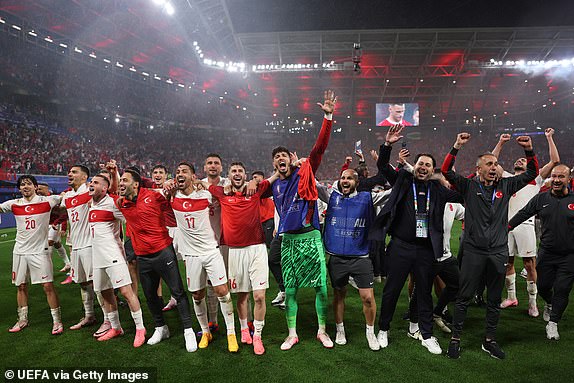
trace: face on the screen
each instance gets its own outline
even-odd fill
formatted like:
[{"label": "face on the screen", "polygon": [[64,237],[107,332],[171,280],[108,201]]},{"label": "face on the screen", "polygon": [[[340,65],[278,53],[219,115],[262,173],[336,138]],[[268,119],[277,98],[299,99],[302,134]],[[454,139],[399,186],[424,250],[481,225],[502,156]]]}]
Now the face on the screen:
[{"label": "face on the screen", "polygon": [[390,119],[397,123],[401,122],[404,116],[405,110],[405,105],[403,104],[393,104],[389,106],[389,115]]}]

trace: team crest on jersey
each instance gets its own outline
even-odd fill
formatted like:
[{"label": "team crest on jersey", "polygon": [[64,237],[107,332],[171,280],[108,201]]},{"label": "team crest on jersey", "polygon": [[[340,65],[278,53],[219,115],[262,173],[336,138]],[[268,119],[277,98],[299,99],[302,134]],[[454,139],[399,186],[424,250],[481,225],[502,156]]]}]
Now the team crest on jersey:
[{"label": "team crest on jersey", "polygon": [[496,198],[499,199],[503,197],[503,193],[499,191],[497,191],[495,195]]},{"label": "team crest on jersey", "polygon": [[569,204],[568,207],[568,209],[574,211],[574,204]]},{"label": "team crest on jersey", "polygon": [[147,204],[149,204],[151,201],[151,197],[146,197],[143,202]]}]

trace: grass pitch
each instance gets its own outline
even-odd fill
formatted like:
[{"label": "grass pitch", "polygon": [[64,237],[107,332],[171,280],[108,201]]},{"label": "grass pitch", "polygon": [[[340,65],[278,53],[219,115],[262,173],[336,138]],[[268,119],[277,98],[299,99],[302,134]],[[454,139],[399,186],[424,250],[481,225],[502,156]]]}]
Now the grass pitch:
[{"label": "grass pitch", "polygon": [[[120,318],[126,333],[123,337],[106,342],[97,342],[92,337],[93,328],[72,331],[67,328],[78,321],[83,314],[79,286],[59,284],[66,276],[55,271],[55,284],[61,301],[62,317],[66,329],[61,336],[52,336],[50,313],[41,286],[30,286],[29,314],[30,326],[20,333],[11,334],[6,331],[16,322],[16,289],[11,283],[10,276],[14,229],[0,231],[0,348],[2,367],[82,368],[99,367],[155,367],[160,382],[194,381],[215,382],[478,382],[499,382],[572,381],[574,341],[573,305],[569,306],[560,325],[561,341],[548,341],[545,336],[545,323],[541,317],[534,319],[527,316],[526,281],[517,276],[519,307],[503,310],[498,329],[498,341],[508,355],[505,361],[495,360],[480,349],[484,330],[485,308],[470,306],[462,342],[463,351],[460,360],[450,360],[443,355],[431,355],[420,343],[405,336],[409,323],[400,319],[408,304],[406,287],[399,301],[390,333],[390,343],[387,349],[374,352],[369,349],[364,334],[364,319],[358,293],[350,289],[347,297],[345,322],[348,344],[327,351],[315,340],[316,322],[313,290],[300,290],[298,332],[301,342],[287,353],[278,349],[287,333],[284,312],[270,305],[277,291],[274,281],[270,276],[271,287],[268,291],[266,324],[263,333],[266,355],[256,357],[250,346],[242,347],[237,355],[228,353],[224,328],[220,329],[207,349],[192,353],[185,352],[183,334],[177,312],[173,311],[164,314],[173,337],[156,345],[133,349],[132,343],[135,330],[128,308],[120,308]],[[141,291],[140,295],[148,336],[153,332],[153,325]],[[435,329],[435,334],[445,352],[448,345],[449,336]],[[328,330],[334,340],[334,318],[330,308]],[[379,305],[383,285],[376,283],[375,296]],[[58,271],[62,266],[58,257],[54,254],[54,267]],[[453,231],[453,239],[458,237],[461,228],[457,225]],[[457,254],[458,240],[452,240],[453,253]],[[517,260],[517,271],[522,268],[521,262]],[[542,314],[542,301],[539,297],[539,307]],[[200,327],[194,319],[194,330]]]}]

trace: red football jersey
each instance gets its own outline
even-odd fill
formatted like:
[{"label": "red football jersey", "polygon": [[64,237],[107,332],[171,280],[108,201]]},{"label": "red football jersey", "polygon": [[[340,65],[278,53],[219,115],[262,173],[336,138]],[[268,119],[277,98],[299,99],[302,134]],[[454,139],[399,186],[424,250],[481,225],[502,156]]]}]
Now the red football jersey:
[{"label": "red football jersey", "polygon": [[129,234],[136,255],[145,255],[155,253],[169,246],[172,242],[172,238],[170,237],[166,228],[165,217],[165,211],[171,210],[169,203],[165,197],[160,193],[141,187],[135,203],[126,199],[122,200],[119,207],[126,220]]},{"label": "red football jersey", "polygon": [[269,182],[265,180],[259,184],[258,190],[252,197],[247,197],[241,193],[235,193],[231,195],[225,195],[222,186],[210,186],[209,191],[214,197],[218,199],[221,206],[221,228],[222,230],[221,243],[230,247],[244,247],[252,245],[265,243],[265,239],[260,219],[260,204],[261,194],[265,192],[269,187]]},{"label": "red football jersey", "polygon": [[388,118],[378,123],[377,126],[389,127],[393,126],[397,124],[400,124],[404,126],[412,126],[412,123],[403,119],[400,123],[390,122]]}]

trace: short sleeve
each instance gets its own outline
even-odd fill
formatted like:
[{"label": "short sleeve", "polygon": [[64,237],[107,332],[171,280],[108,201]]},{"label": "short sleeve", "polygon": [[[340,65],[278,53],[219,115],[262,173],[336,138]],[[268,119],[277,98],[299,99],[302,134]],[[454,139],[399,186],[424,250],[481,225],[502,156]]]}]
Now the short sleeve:
[{"label": "short sleeve", "polygon": [[8,201],[3,202],[5,203],[0,204],[0,212],[5,213],[11,212],[12,210],[12,206],[15,202],[15,200],[10,200]]}]

